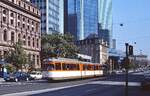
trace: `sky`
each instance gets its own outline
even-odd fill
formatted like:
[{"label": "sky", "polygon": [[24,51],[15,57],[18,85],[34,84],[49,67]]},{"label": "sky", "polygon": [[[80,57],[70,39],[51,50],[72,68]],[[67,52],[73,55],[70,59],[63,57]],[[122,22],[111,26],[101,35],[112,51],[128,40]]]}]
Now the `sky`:
[{"label": "sky", "polygon": [[[121,50],[125,50],[125,42],[126,42],[134,46],[134,53],[136,54],[140,54],[140,53],[148,55],[150,59],[150,10],[150,0],[112,0],[113,2],[113,39],[114,37],[117,41],[117,49]],[[120,26],[120,24],[123,24],[123,26]],[[136,45],[135,43],[136,41]]]}]

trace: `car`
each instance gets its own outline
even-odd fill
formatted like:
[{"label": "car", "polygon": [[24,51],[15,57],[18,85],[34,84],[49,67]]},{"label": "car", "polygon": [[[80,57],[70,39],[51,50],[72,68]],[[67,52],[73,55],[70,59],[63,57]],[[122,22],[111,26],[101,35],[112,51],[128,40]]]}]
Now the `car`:
[{"label": "car", "polygon": [[146,71],[145,71],[143,75],[144,77],[142,82],[141,85],[143,89],[147,89],[150,90],[150,70]]},{"label": "car", "polygon": [[42,73],[37,71],[34,71],[30,73],[30,77],[33,79],[42,79]]},{"label": "car", "polygon": [[27,81],[31,80],[31,78],[29,74],[24,72],[13,72],[15,73],[11,73],[5,76],[4,79],[6,81],[16,81],[14,82],[23,81]]}]

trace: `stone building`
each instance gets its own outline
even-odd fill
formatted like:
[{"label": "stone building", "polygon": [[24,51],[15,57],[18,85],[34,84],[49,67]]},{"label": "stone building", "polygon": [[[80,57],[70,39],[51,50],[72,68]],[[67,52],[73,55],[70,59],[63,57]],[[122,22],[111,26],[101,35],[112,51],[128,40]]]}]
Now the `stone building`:
[{"label": "stone building", "polygon": [[23,46],[25,49],[25,51],[30,59],[32,60],[32,62],[31,64],[37,69],[41,67],[40,56],[41,45],[41,41],[40,22],[40,13],[38,8],[29,2],[25,0],[0,0],[0,55],[3,57],[11,48],[12,50],[12,45],[20,40],[23,42]]},{"label": "stone building", "polygon": [[89,55],[87,56],[92,56],[92,62],[95,63],[105,64],[108,59],[108,48],[107,43],[102,40],[98,38],[94,38],[96,37],[92,38],[89,38],[82,40],[77,41],[76,44],[79,48],[79,52],[82,54]]}]

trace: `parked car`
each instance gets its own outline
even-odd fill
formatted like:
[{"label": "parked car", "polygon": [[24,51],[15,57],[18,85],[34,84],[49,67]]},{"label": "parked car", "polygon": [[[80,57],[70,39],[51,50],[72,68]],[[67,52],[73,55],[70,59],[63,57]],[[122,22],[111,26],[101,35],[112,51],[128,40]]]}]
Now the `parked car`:
[{"label": "parked car", "polygon": [[42,73],[38,71],[33,71],[35,72],[31,72],[30,75],[32,79],[42,79]]},{"label": "parked car", "polygon": [[24,72],[13,72],[15,73],[11,73],[4,77],[4,80],[7,81],[16,81],[14,82],[23,81],[29,81],[31,78],[29,74]]},{"label": "parked car", "polygon": [[143,80],[141,84],[141,85],[143,89],[147,89],[150,90],[150,70],[146,71],[145,71],[143,76],[144,76]]}]

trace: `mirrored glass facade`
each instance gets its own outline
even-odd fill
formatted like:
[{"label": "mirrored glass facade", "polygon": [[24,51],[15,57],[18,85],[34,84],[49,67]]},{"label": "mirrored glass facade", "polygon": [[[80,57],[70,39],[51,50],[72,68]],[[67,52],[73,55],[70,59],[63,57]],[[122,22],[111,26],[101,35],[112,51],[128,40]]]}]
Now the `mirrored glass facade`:
[{"label": "mirrored glass facade", "polygon": [[[91,34],[99,34],[103,28],[103,30],[108,30],[107,32],[105,31],[102,31],[102,34],[105,36],[100,36],[100,38],[103,37],[105,37],[101,39],[105,39],[108,43],[111,41],[112,27],[112,0],[68,0],[68,32],[69,32],[75,36],[76,40],[80,40],[84,39],[90,35]],[[104,33],[105,32],[106,32],[106,34]]]},{"label": "mirrored glass facade", "polygon": [[44,33],[49,33],[47,34],[56,33],[63,33],[63,0],[31,0],[31,2],[35,4],[40,8],[41,14],[41,32]]},{"label": "mirrored glass facade", "polygon": [[[68,16],[69,14],[68,19],[69,17],[68,23],[69,21],[68,26],[68,31],[73,34],[77,33],[76,34],[76,36],[75,36],[77,40],[81,40],[86,38],[87,37],[91,34],[93,33],[97,33],[98,31],[98,5],[97,7],[98,1],[96,0],[68,0]],[[72,28],[75,27],[77,28]]]}]

